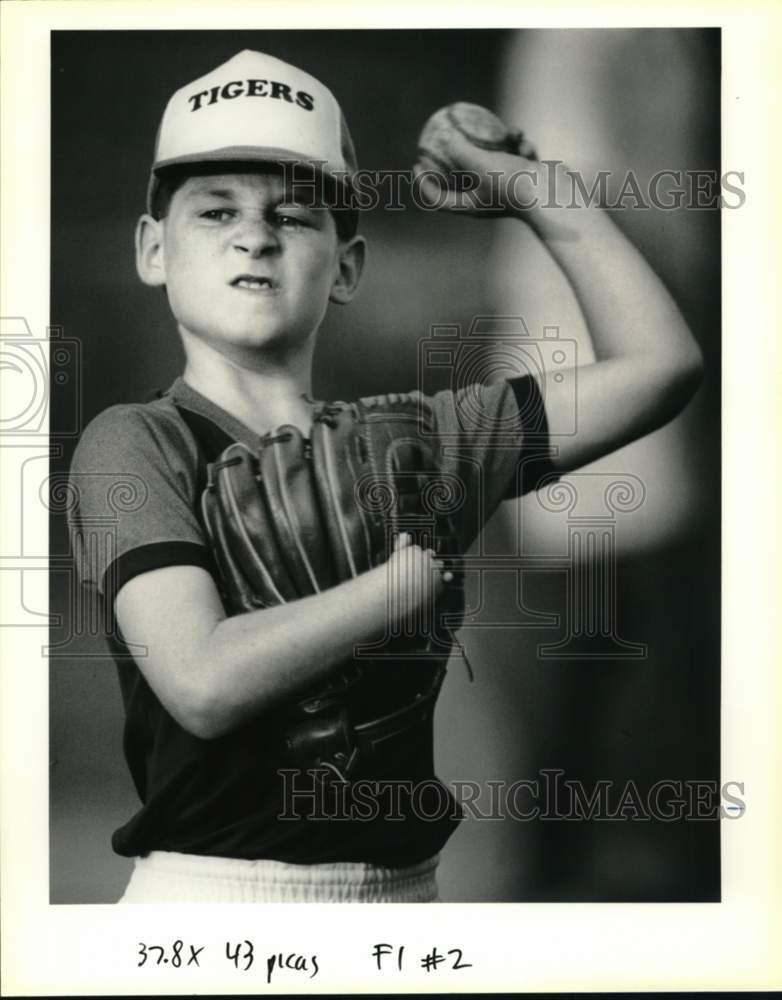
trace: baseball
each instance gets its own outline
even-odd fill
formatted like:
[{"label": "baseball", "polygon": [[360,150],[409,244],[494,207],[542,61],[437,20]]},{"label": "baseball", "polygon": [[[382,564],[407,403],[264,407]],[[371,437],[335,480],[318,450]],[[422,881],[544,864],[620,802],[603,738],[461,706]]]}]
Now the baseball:
[{"label": "baseball", "polygon": [[458,165],[452,160],[450,150],[454,133],[458,132],[480,149],[520,155],[523,137],[521,132],[511,130],[494,113],[479,105],[458,101],[435,112],[424,125],[418,141],[418,151],[419,163],[425,168],[450,177]]}]

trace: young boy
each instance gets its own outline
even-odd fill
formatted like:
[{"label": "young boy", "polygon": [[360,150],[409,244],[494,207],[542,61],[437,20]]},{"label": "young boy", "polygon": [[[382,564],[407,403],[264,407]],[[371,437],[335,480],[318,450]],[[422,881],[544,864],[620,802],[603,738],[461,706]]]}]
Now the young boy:
[{"label": "young boy", "polygon": [[[449,579],[442,561],[407,537],[399,537],[388,562],[313,596],[241,614],[227,614],[199,509],[207,468],[232,441],[257,450],[262,435],[288,423],[308,436],[312,421],[311,368],[316,335],[329,302],[347,305],[359,287],[366,243],[356,232],[356,214],[337,205],[358,165],[347,128],[334,96],[311,75],[264,54],[246,51],[173,95],[160,126],[146,212],[136,228],[137,268],[146,285],[164,287],[184,346],[186,370],[165,393],[151,403],[114,406],[89,424],[74,457],[73,472],[81,494],[72,527],[82,574],[113,613],[112,637],[126,711],[125,752],[143,807],[114,835],[113,847],[137,862],[123,901],[433,901],[438,854],[458,822],[458,810],[425,810],[400,800],[387,809],[328,820],[294,809],[287,765],[295,708],[306,694],[341,678],[356,649],[435,601]],[[570,280],[591,330],[596,361],[578,372],[578,435],[560,436],[572,409],[569,390],[553,378],[538,385],[527,375],[469,389],[481,412],[480,435],[457,417],[469,393],[440,392],[426,398],[439,434],[460,446],[443,452],[441,470],[460,478],[470,503],[481,490],[480,518],[486,521],[501,501],[535,486],[533,477],[518,475],[547,426],[556,445],[546,457],[548,467],[563,474],[644,434],[673,417],[692,395],[700,374],[700,353],[671,298],[643,260],[597,207],[555,208],[548,196],[553,179],[538,161],[477,148],[455,134],[449,159],[479,180],[473,196],[530,226]],[[419,698],[433,702],[423,723],[374,759],[364,777],[436,787],[431,754],[431,713],[442,665],[427,660],[413,671],[406,662],[357,683],[346,698],[353,726]],[[106,513],[111,484],[131,475],[143,483],[141,502],[118,516],[115,551],[86,560],[82,526]],[[518,452],[493,447],[490,434],[517,430]],[[443,204],[437,183],[421,176],[420,192],[432,204]],[[321,183],[324,199],[312,201],[313,177]],[[444,207],[459,209],[458,197],[450,195]]]}]

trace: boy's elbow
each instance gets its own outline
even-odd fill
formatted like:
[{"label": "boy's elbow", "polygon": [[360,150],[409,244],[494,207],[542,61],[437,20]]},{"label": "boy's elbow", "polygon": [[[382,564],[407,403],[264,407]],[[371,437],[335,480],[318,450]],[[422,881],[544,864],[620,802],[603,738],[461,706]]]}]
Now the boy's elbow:
[{"label": "boy's elbow", "polygon": [[683,366],[684,370],[685,378],[690,388],[690,395],[694,394],[702,382],[704,374],[704,361],[702,349],[695,341],[693,341],[689,355]]},{"label": "boy's elbow", "polygon": [[704,363],[702,350],[696,342],[694,340],[686,353],[680,360],[672,379],[674,392],[681,401],[682,407],[692,398],[702,382],[704,374]]},{"label": "boy's elbow", "polygon": [[696,393],[703,379],[704,371],[703,355],[699,346],[693,341],[691,346],[677,358],[674,363],[663,366],[662,375],[661,398],[665,401],[661,410],[659,424],[666,423],[680,413]]},{"label": "boy's elbow", "polygon": [[217,713],[208,709],[192,710],[184,717],[179,720],[182,727],[191,735],[201,740],[209,741],[217,739],[229,733],[232,727],[226,724],[226,720]]},{"label": "boy's elbow", "polygon": [[172,713],[180,726],[191,735],[202,740],[214,740],[229,734],[241,722],[234,708],[226,702],[225,697],[208,682],[203,682],[197,685],[192,685],[178,697],[176,708]]}]

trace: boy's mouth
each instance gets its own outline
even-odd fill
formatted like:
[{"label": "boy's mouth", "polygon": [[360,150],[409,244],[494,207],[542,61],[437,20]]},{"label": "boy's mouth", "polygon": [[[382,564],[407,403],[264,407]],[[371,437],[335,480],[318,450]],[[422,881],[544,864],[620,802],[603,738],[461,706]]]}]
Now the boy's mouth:
[{"label": "boy's mouth", "polygon": [[274,290],[277,286],[269,277],[246,274],[242,274],[233,279],[230,283],[233,287],[241,288],[253,291],[269,291]]}]

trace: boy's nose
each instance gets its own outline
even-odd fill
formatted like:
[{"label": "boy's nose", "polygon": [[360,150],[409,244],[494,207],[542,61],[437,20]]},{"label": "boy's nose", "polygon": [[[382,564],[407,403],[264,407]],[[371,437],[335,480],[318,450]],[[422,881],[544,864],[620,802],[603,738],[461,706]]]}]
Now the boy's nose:
[{"label": "boy's nose", "polygon": [[279,246],[279,240],[273,225],[262,219],[244,220],[233,236],[233,246],[238,251],[256,257]]}]

